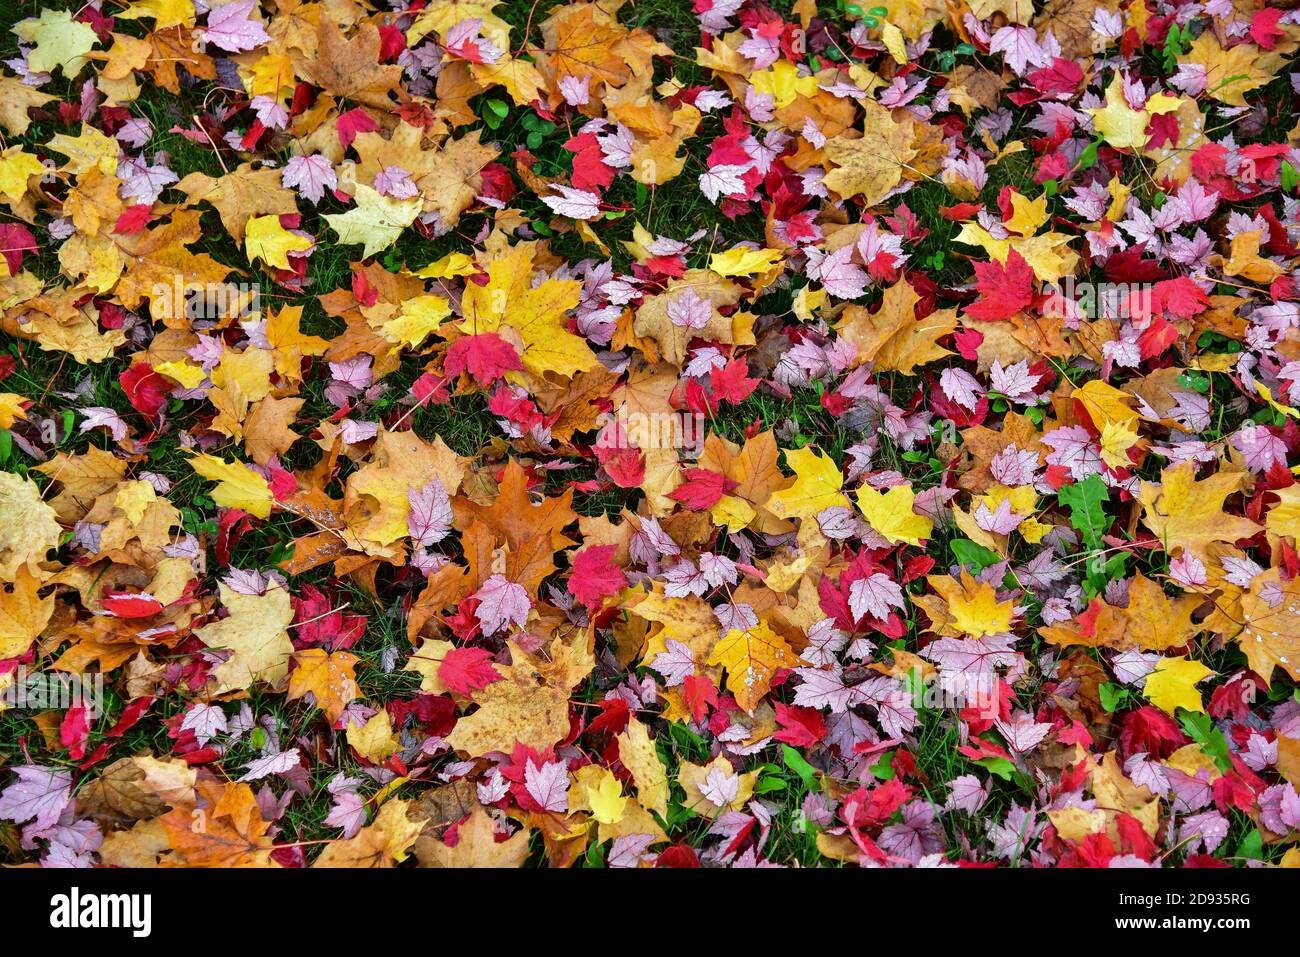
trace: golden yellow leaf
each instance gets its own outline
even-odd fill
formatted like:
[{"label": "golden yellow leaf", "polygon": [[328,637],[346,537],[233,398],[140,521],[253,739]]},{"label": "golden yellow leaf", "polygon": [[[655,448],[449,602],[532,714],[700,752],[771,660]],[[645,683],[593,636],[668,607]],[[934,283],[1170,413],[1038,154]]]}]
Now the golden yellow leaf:
[{"label": "golden yellow leaf", "polygon": [[273,585],[262,595],[246,595],[233,591],[223,582],[220,586],[221,603],[229,612],[228,617],[196,629],[195,633],[208,647],[232,652],[231,656],[211,672],[217,683],[215,694],[247,689],[260,680],[277,686],[287,674],[289,661],[294,649],[287,630],[295,617],[288,591]]},{"label": "golden yellow leaf", "polygon": [[301,698],[310,693],[314,698],[316,706],[326,713],[332,724],[337,724],[347,706],[359,697],[359,691],[355,678],[355,667],[359,659],[354,655],[346,651],[329,652],[320,648],[308,648],[294,654],[295,668],[290,675],[287,696],[290,700]]},{"label": "golden yellow leaf", "polygon": [[910,485],[897,485],[889,488],[883,493],[868,485],[861,485],[856,492],[857,503],[864,517],[875,532],[895,544],[903,543],[918,545],[933,532],[933,522],[927,517],[914,512],[915,494]]},{"label": "golden yellow leaf", "polygon": [[266,479],[241,462],[228,463],[208,453],[198,453],[191,456],[190,463],[195,472],[218,485],[211,493],[213,499],[218,505],[229,508],[239,508],[259,518],[268,518],[274,500]]},{"label": "golden yellow leaf", "polygon": [[1199,661],[1180,657],[1176,658],[1160,658],[1154,670],[1147,678],[1142,692],[1149,701],[1169,714],[1174,716],[1176,708],[1181,707],[1189,711],[1204,712],[1204,707],[1201,695],[1194,685],[1215,673]]},{"label": "golden yellow leaf", "polygon": [[757,625],[746,629],[732,629],[716,643],[709,656],[707,664],[720,665],[727,669],[727,688],[744,710],[751,713],[770,688],[771,680],[777,668],[794,668],[806,663],[792,652],[785,639],[773,631],[766,622],[760,621]]}]

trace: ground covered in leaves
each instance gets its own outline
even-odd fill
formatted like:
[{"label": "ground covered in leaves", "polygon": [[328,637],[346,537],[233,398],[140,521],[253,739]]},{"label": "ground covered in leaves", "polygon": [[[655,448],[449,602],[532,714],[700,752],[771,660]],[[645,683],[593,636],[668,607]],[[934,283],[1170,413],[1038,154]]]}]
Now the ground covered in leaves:
[{"label": "ground covered in leaves", "polygon": [[1296,90],[1300,16],[1253,0],[889,0],[876,7],[749,0],[538,2],[359,0],[14,1],[5,7],[0,92],[0,861],[54,866],[1300,866],[1300,556],[1300,299]]}]

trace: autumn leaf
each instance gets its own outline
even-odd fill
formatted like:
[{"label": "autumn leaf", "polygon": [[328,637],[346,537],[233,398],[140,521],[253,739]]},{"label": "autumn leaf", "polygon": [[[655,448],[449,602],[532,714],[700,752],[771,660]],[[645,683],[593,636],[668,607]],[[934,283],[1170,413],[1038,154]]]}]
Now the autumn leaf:
[{"label": "autumn leaf", "polygon": [[203,477],[218,484],[211,494],[215,502],[222,506],[241,509],[259,518],[266,518],[270,515],[273,499],[270,488],[265,479],[245,464],[238,462],[229,463],[207,453],[200,453],[191,457],[190,464],[194,471]]},{"label": "autumn leaf", "polygon": [[900,280],[886,290],[880,307],[875,313],[853,304],[843,313],[838,327],[843,336],[856,347],[857,362],[871,362],[875,368],[913,375],[917,367],[950,355],[950,351],[938,345],[938,340],[953,333],[958,325],[955,310],[936,310],[920,320],[915,316],[915,308],[920,298],[907,280]]},{"label": "autumn leaf", "polygon": [[825,509],[836,506],[848,507],[849,501],[841,490],[843,478],[839,468],[829,456],[816,450],[804,448],[785,451],[787,465],[795,471],[795,482],[788,487],[774,492],[768,497],[766,504],[769,510],[780,517],[805,519],[814,518]]},{"label": "autumn leaf", "polygon": [[1164,711],[1172,715],[1178,707],[1189,711],[1204,712],[1204,707],[1201,695],[1195,685],[1215,672],[1200,662],[1183,657],[1173,658],[1161,658],[1156,664],[1155,669],[1147,678],[1143,691],[1146,698]]},{"label": "autumn leaf", "polygon": [[48,623],[54,610],[54,601],[52,596],[41,599],[38,595],[40,582],[25,565],[20,565],[14,575],[12,587],[0,593],[0,657],[10,659],[22,656],[31,644],[42,632]]},{"label": "autumn leaf", "polygon": [[348,704],[360,696],[355,677],[355,667],[359,659],[348,652],[331,652],[318,648],[308,648],[294,654],[295,667],[290,676],[287,697],[292,700],[311,694],[317,707],[327,714],[332,724],[337,724]]},{"label": "autumn leaf", "polygon": [[1201,559],[1205,559],[1209,546],[1217,542],[1230,542],[1253,536],[1260,528],[1255,522],[1243,517],[1225,514],[1222,503],[1230,495],[1243,489],[1245,474],[1221,471],[1204,479],[1196,480],[1194,463],[1186,462],[1164,470],[1160,484],[1142,483],[1139,499],[1143,507],[1143,521],[1168,551],[1183,550]]},{"label": "autumn leaf", "polygon": [[761,622],[749,628],[729,630],[714,646],[706,663],[723,666],[727,671],[727,687],[741,707],[751,712],[768,691],[777,668],[794,668],[803,661],[793,653],[786,642],[765,623]]},{"label": "autumn leaf", "polygon": [[932,521],[914,511],[915,495],[911,487],[907,485],[892,486],[883,493],[867,485],[863,485],[856,491],[856,500],[860,510],[873,530],[891,542],[920,545],[922,540],[929,537],[933,529]]},{"label": "autumn leaf", "polygon": [[393,867],[405,860],[424,827],[424,820],[410,818],[411,805],[408,801],[393,799],[385,803],[371,824],[363,828],[353,837],[330,843],[315,861],[313,867],[341,867],[386,868]]},{"label": "autumn leaf", "polygon": [[196,629],[196,635],[210,648],[231,653],[229,657],[212,671],[217,683],[217,694],[246,689],[258,681],[274,685],[282,681],[287,674],[293,647],[286,629],[293,620],[294,615],[288,592],[279,587],[271,587],[262,595],[241,594],[222,584],[221,589],[221,604],[230,612],[228,617]]},{"label": "autumn leaf", "polygon": [[901,182],[905,168],[916,157],[910,125],[893,121],[889,110],[871,101],[866,101],[866,116],[861,137],[851,138],[842,135],[833,138],[826,144],[826,153],[833,166],[822,182],[844,199],[861,196],[867,208],[878,204]]}]

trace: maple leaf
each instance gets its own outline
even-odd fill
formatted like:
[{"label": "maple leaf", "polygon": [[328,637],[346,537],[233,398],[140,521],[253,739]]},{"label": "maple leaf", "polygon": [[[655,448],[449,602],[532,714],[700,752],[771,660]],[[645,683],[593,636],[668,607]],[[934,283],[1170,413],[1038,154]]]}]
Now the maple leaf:
[{"label": "maple leaf", "polygon": [[916,319],[915,308],[920,299],[910,283],[903,279],[886,289],[880,308],[874,313],[855,305],[845,309],[836,329],[856,348],[856,362],[871,362],[875,368],[912,375],[917,367],[952,354],[938,344],[938,340],[953,333],[957,326],[956,310],[935,310],[922,319]]},{"label": "maple leaf", "polygon": [[27,565],[19,565],[13,577],[12,587],[0,592],[0,658],[8,659],[17,658],[25,653],[34,639],[40,635],[48,623],[54,611],[54,600],[52,596],[41,599],[38,595],[40,581],[32,574]]},{"label": "maple leaf", "polygon": [[845,199],[861,195],[867,208],[878,204],[901,182],[905,168],[917,157],[917,151],[912,147],[913,137],[910,125],[894,121],[889,110],[873,101],[864,101],[865,115],[863,134],[860,138],[849,138],[842,135],[831,138],[824,148],[834,168],[823,178],[824,185]]},{"label": "maple leaf", "polygon": [[1153,672],[1147,677],[1143,690],[1144,696],[1153,704],[1172,716],[1179,707],[1190,711],[1203,712],[1204,707],[1200,692],[1194,687],[1197,683],[1215,673],[1201,662],[1184,657],[1172,658],[1160,658]]},{"label": "maple leaf", "polygon": [[0,818],[18,823],[31,822],[37,831],[43,831],[55,825],[71,800],[72,775],[70,771],[27,764],[12,767],[18,779],[8,785],[0,796]]},{"label": "maple leaf", "polygon": [[986,582],[977,582],[963,570],[960,581],[947,576],[931,576],[926,580],[945,601],[952,627],[974,638],[1002,634],[1010,630],[1011,620],[1014,610],[1011,602],[999,602],[994,588]]},{"label": "maple leaf", "polygon": [[289,659],[294,652],[287,630],[295,617],[288,592],[279,587],[271,587],[262,595],[240,594],[223,583],[220,587],[221,604],[229,611],[229,617],[196,629],[195,633],[208,647],[232,653],[211,672],[217,683],[216,694],[246,689],[259,680],[276,686],[288,673]]},{"label": "maple leaf", "polygon": [[1127,101],[1122,76],[1117,71],[1106,90],[1106,107],[1087,110],[1092,115],[1094,127],[1109,145],[1118,149],[1129,148],[1144,149],[1148,140],[1146,130],[1150,123],[1152,116],[1172,112],[1178,108],[1178,99],[1168,94],[1159,92],[1150,97],[1142,110],[1134,110]]},{"label": "maple leaf", "polygon": [[785,639],[773,631],[769,625],[761,621],[750,628],[732,629],[715,644],[707,659],[707,664],[723,666],[727,671],[727,688],[735,697],[738,704],[748,712],[752,712],[759,702],[768,692],[772,678],[778,668],[794,668],[806,662],[792,652]]},{"label": "maple leaf", "polygon": [[523,369],[522,361],[515,347],[495,333],[487,332],[474,335],[463,336],[452,343],[447,352],[444,364],[444,370],[448,376],[457,376],[467,371],[479,385],[486,386],[502,378],[506,373]]},{"label": "maple leaf", "polygon": [[512,754],[517,743],[541,752],[551,747],[567,733],[569,725],[569,694],[596,664],[585,649],[556,638],[551,642],[549,662],[536,661],[511,642],[512,664],[494,666],[504,680],[494,681],[474,693],[471,698],[479,710],[460,718],[447,739],[453,748],[476,757],[494,750]]},{"label": "maple leaf", "polygon": [[1281,666],[1293,679],[1300,675],[1300,579],[1283,580],[1278,569],[1270,569],[1252,579],[1248,591],[1241,596],[1241,629],[1236,639],[1252,670],[1270,684],[1276,667]]},{"label": "maple leaf", "polygon": [[666,771],[659,757],[649,730],[645,724],[634,717],[629,720],[626,730],[617,736],[620,760],[632,775],[637,787],[637,798],[643,806],[657,812],[662,816],[667,814],[669,787]]},{"label": "maple leaf", "polygon": [[238,508],[260,518],[267,518],[270,514],[274,499],[266,479],[241,462],[228,463],[207,453],[198,453],[189,458],[190,466],[197,473],[207,479],[218,483],[217,488],[212,491],[212,498],[218,505],[228,508]]},{"label": "maple leaf", "polygon": [[834,460],[824,453],[808,448],[785,450],[786,463],[795,473],[795,481],[787,488],[775,491],[767,498],[766,506],[774,514],[784,518],[813,518],[829,507],[848,506],[849,501],[842,491],[843,476]]},{"label": "maple leaf", "polygon": [[321,17],[315,39],[319,46],[314,55],[299,62],[296,68],[311,82],[337,97],[386,111],[393,107],[392,93],[400,84],[403,68],[395,64],[380,64],[381,37],[379,29],[374,24],[364,24],[349,40],[331,17]]},{"label": "maple leaf", "polygon": [[1126,623],[1126,639],[1146,651],[1161,651],[1185,645],[1203,629],[1191,620],[1193,614],[1204,601],[1197,595],[1179,595],[1170,599],[1156,582],[1151,581],[1139,572],[1134,577],[1129,587],[1129,604],[1123,617]]},{"label": "maple leaf", "polygon": [[57,548],[63,532],[57,521],[55,510],[43,501],[40,491],[34,482],[11,472],[0,472],[0,580],[15,582],[19,568],[24,566],[35,575],[43,577],[40,567],[50,549]]},{"label": "maple leaf", "polygon": [[575,553],[572,563],[572,573],[569,580],[569,589],[584,606],[593,611],[603,603],[604,599],[618,593],[626,585],[626,575],[612,560],[617,548],[613,545],[597,545],[587,547]]},{"label": "maple leaf", "polygon": [[[536,286],[531,285],[532,257],[529,249],[520,245],[488,264],[489,282],[483,286],[469,284],[462,301],[462,320],[458,327],[465,335],[512,332],[521,346],[518,353],[525,371],[540,378],[550,371],[568,377],[597,366],[597,360],[584,341],[567,330],[565,314],[579,303],[582,285],[576,281],[548,279]],[[507,373],[508,380],[518,374]]]},{"label": "maple leaf", "polygon": [[381,763],[398,749],[399,743],[393,729],[391,718],[386,709],[381,708],[363,723],[348,722],[346,734],[347,742],[360,756],[373,763]]},{"label": "maple leaf", "polygon": [[420,198],[398,199],[382,195],[368,185],[357,183],[355,195],[356,207],[346,213],[326,215],[322,217],[337,232],[341,244],[363,244],[363,257],[370,257],[395,243],[403,231],[413,223],[422,209]]},{"label": "maple leaf", "polygon": [[456,843],[451,847],[437,837],[425,835],[416,840],[414,851],[422,866],[448,868],[516,868],[522,866],[528,854],[529,830],[521,829],[503,841],[498,841],[492,817],[476,803],[471,814],[455,827]]},{"label": "maple leaf", "polygon": [[277,269],[291,269],[288,254],[302,252],[312,248],[312,240],[283,228],[278,215],[249,217],[244,233],[245,248],[250,259],[259,259]]},{"label": "maple leaf", "polygon": [[[58,68],[70,79],[80,73],[86,61],[86,57],[97,41],[96,33],[89,24],[74,20],[70,10],[41,10],[39,17],[22,20],[14,26],[13,31],[19,38],[35,46],[27,53],[27,68],[34,73],[46,73]],[[21,129],[14,132],[22,133]]]},{"label": "maple leaf", "polygon": [[287,696],[290,700],[301,698],[310,692],[317,707],[324,711],[332,724],[337,724],[347,706],[360,695],[355,678],[355,667],[359,660],[356,656],[344,651],[331,652],[318,648],[309,648],[294,653],[295,668],[290,675]]},{"label": "maple leaf", "polygon": [[629,799],[622,794],[622,788],[617,779],[607,769],[601,769],[597,782],[587,786],[587,800],[593,816],[601,824],[617,824],[625,816]]},{"label": "maple leaf", "polygon": [[[169,846],[188,867],[265,867],[276,866],[269,856],[274,845],[269,833],[271,823],[263,818],[254,791],[245,783],[219,784],[213,783],[201,784],[200,790],[206,801],[206,808],[178,806],[160,818]],[[196,819],[204,821],[201,827],[194,827]]]},{"label": "maple leaf", "polygon": [[[505,578],[522,586],[529,593],[535,593],[541,582],[555,570],[554,555],[557,550],[577,544],[561,533],[563,529],[578,518],[571,508],[572,488],[559,497],[544,498],[540,504],[534,504],[528,494],[526,473],[517,463],[512,461],[505,468],[496,497],[490,506],[457,500],[454,504],[456,526],[468,535],[475,522],[482,524],[484,530],[507,547]],[[486,581],[489,575],[483,575],[480,581]]]},{"label": "maple leaf", "polygon": [[317,867],[334,867],[391,868],[404,861],[424,829],[425,820],[410,815],[414,809],[411,802],[391,798],[382,807],[372,823],[351,837],[328,844],[312,866]]},{"label": "maple leaf", "polygon": [[975,262],[973,266],[978,280],[977,288],[981,296],[976,302],[964,308],[965,314],[984,321],[1009,319],[1032,304],[1034,297],[1034,274],[1021,254],[1014,249],[1009,249],[1005,263],[991,262]]},{"label": "maple leaf", "polygon": [[502,676],[491,666],[492,654],[485,649],[477,648],[453,648],[447,649],[437,668],[437,676],[447,689],[463,696],[470,696],[473,692],[485,687],[495,681],[502,680]]},{"label": "maple leaf", "polygon": [[909,485],[894,485],[883,493],[867,485],[863,485],[856,491],[856,500],[859,508],[873,530],[893,543],[921,544],[922,539],[928,538],[933,530],[933,523],[929,518],[915,513],[914,506],[916,495]]},{"label": "maple leaf", "polygon": [[1138,498],[1143,507],[1143,521],[1171,554],[1183,550],[1202,560],[1206,559],[1209,546],[1216,542],[1229,542],[1252,537],[1260,527],[1248,518],[1224,514],[1223,503],[1226,497],[1243,489],[1246,474],[1221,471],[1202,480],[1195,479],[1195,465],[1189,461],[1164,470],[1160,484],[1142,483]]},{"label": "maple leaf", "polygon": [[[252,163],[244,163],[231,172],[215,178],[199,172],[191,173],[175,184],[174,188],[186,194],[189,204],[208,202],[218,210],[222,223],[237,244],[245,244],[247,230],[256,219],[260,230],[274,230],[279,223],[278,216],[296,214],[298,210],[294,194],[282,185],[283,171],[272,167],[254,169]],[[290,268],[286,265],[277,268]]]}]

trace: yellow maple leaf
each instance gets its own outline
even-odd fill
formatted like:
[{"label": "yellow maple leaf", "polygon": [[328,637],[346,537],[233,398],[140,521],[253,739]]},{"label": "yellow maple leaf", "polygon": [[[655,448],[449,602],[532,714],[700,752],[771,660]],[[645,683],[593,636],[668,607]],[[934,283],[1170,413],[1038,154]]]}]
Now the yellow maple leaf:
[{"label": "yellow maple leaf", "polygon": [[438,279],[470,276],[474,275],[479,271],[477,265],[469,255],[454,251],[418,270],[414,273],[417,277],[427,279]]},{"label": "yellow maple leaf", "polygon": [[397,315],[382,324],[380,331],[384,338],[395,344],[395,352],[403,345],[416,348],[432,333],[437,331],[443,320],[452,313],[447,299],[439,295],[426,294],[403,301]]},{"label": "yellow maple leaf", "polygon": [[380,763],[397,750],[399,743],[393,731],[391,720],[386,709],[381,707],[364,725],[357,725],[349,722],[346,733],[347,743],[360,754],[374,763]]},{"label": "yellow maple leaf", "polygon": [[921,299],[907,279],[901,279],[886,290],[880,306],[874,313],[862,306],[851,304],[845,309],[836,327],[843,336],[856,347],[856,362],[861,363],[871,361],[875,370],[900,372],[913,376],[917,367],[950,355],[950,351],[938,345],[938,340],[954,332],[957,325],[956,309],[936,309],[923,319],[916,319],[915,306]]},{"label": "yellow maple leaf", "polygon": [[81,132],[76,138],[62,133],[56,135],[45,145],[49,148],[69,157],[62,169],[78,176],[92,168],[98,168],[101,173],[109,174],[114,172],[117,167],[120,148],[116,140],[93,127],[83,123]]},{"label": "yellow maple leaf", "polygon": [[228,463],[210,454],[198,453],[189,458],[191,467],[203,477],[218,484],[211,494],[214,502],[223,507],[240,509],[262,519],[269,517],[274,500],[266,479],[242,462]]},{"label": "yellow maple leaf", "polygon": [[1121,422],[1107,421],[1101,431],[1100,441],[1101,457],[1106,464],[1116,469],[1132,467],[1132,463],[1127,453],[1137,442],[1139,437],[1137,432],[1129,429]]},{"label": "yellow maple leaf", "polygon": [[[488,264],[489,282],[484,286],[468,282],[462,300],[462,320],[456,328],[468,335],[511,329],[522,344],[520,355],[525,372],[540,378],[550,371],[566,377],[595,368],[600,363],[584,339],[569,332],[567,314],[580,302],[582,283],[572,280],[549,279],[536,286],[531,283],[533,253],[530,248],[520,244]],[[510,372],[506,378],[523,384],[528,380],[518,372]]]},{"label": "yellow maple leaf", "polygon": [[1094,128],[1109,145],[1118,149],[1128,148],[1143,149],[1148,141],[1146,130],[1153,116],[1178,110],[1179,102],[1176,97],[1159,92],[1151,96],[1142,110],[1135,110],[1129,105],[1125,95],[1122,75],[1116,73],[1106,91],[1106,107],[1087,109],[1092,116]]},{"label": "yellow maple leaf", "polygon": [[828,455],[808,448],[785,450],[786,463],[796,474],[796,481],[787,488],[772,493],[766,504],[770,511],[782,518],[814,518],[826,508],[837,506],[849,507],[850,502],[842,490],[843,477],[840,469]]},{"label": "yellow maple leaf", "polygon": [[1093,379],[1072,391],[1071,398],[1082,405],[1096,429],[1103,432],[1107,424],[1117,424],[1129,432],[1135,431],[1138,415],[1129,406],[1134,397],[1098,379]]},{"label": "yellow maple leaf", "polygon": [[392,800],[385,803],[373,822],[350,838],[329,843],[312,866],[316,868],[390,868],[406,859],[411,847],[421,835],[426,822],[423,818],[407,813],[415,810],[409,802],[402,800]]},{"label": "yellow maple leaf", "polygon": [[307,648],[293,655],[296,666],[290,676],[287,696],[291,701],[312,693],[317,707],[326,713],[333,725],[337,723],[348,705],[360,695],[355,678],[355,667],[359,659],[354,655],[345,651],[329,652],[320,648]]},{"label": "yellow maple leaf", "polygon": [[1138,572],[1130,583],[1128,607],[1122,612],[1126,622],[1125,641],[1130,646],[1134,644],[1143,651],[1160,651],[1185,645],[1201,631],[1201,627],[1192,621],[1192,615],[1204,601],[1199,595],[1179,595],[1172,598],[1166,595],[1160,585]]},{"label": "yellow maple leaf", "polygon": [[18,146],[12,146],[0,153],[0,194],[15,202],[22,200],[27,191],[27,183],[31,176],[43,174],[46,170],[44,166],[36,156],[24,151]]},{"label": "yellow maple leaf", "polygon": [[1203,698],[1194,685],[1215,673],[1199,661],[1184,657],[1166,658],[1159,659],[1154,670],[1146,679],[1143,692],[1146,699],[1172,716],[1178,706],[1190,711],[1204,712]]},{"label": "yellow maple leaf", "polygon": [[49,622],[54,609],[54,599],[52,595],[42,599],[38,598],[39,581],[26,566],[20,566],[12,582],[12,587],[0,590],[0,658],[15,658],[23,655]]},{"label": "yellow maple leaf", "polygon": [[158,363],[153,366],[154,370],[160,374],[172,379],[186,389],[193,389],[203,382],[207,376],[201,367],[186,361],[167,361]]},{"label": "yellow maple leaf", "polygon": [[927,581],[946,603],[953,627],[973,638],[1004,633],[1010,630],[1014,607],[1011,601],[999,602],[994,587],[987,582],[977,581],[963,570],[960,581],[945,575],[928,577]]},{"label": "yellow maple leaf", "polygon": [[404,229],[410,226],[421,211],[423,203],[419,196],[401,200],[382,195],[369,186],[358,182],[355,195],[356,207],[346,213],[325,215],[321,217],[337,232],[341,244],[359,243],[364,245],[363,256],[369,257],[395,243]]},{"label": "yellow maple leaf", "polygon": [[906,543],[917,546],[933,532],[933,522],[927,517],[914,512],[915,494],[910,485],[895,485],[883,493],[868,485],[862,485],[856,493],[858,507],[874,531],[894,544]]},{"label": "yellow maple leaf", "polygon": [[26,565],[34,573],[41,575],[40,565],[49,550],[58,547],[62,532],[54,509],[43,500],[40,490],[32,480],[11,472],[0,471],[0,580],[11,581],[20,566]]},{"label": "yellow maple leaf", "polygon": [[644,807],[657,811],[662,817],[667,815],[669,788],[666,771],[658,755],[654,741],[646,725],[633,716],[630,720],[625,731],[617,736],[620,760],[632,775],[637,787],[639,801]]},{"label": "yellow maple leaf", "polygon": [[295,617],[288,591],[278,586],[271,586],[263,595],[247,595],[236,592],[223,583],[219,586],[221,601],[230,613],[228,617],[196,629],[195,634],[209,647],[230,652],[230,656],[211,672],[217,683],[215,694],[247,689],[259,680],[276,686],[287,674],[290,657],[294,651],[287,629]]},{"label": "yellow maple leaf", "polygon": [[0,397],[0,428],[7,429],[11,428],[17,420],[26,420],[26,412],[23,406],[30,401],[24,397],[13,393],[1,392]]},{"label": "yellow maple leaf", "polygon": [[709,656],[707,664],[720,665],[727,669],[727,688],[745,711],[751,712],[770,689],[771,680],[777,668],[795,668],[804,663],[790,648],[785,639],[773,631],[766,622],[762,621],[748,629],[732,629],[716,643]]},{"label": "yellow maple leaf", "polygon": [[196,15],[194,3],[190,0],[137,0],[125,10],[116,15],[123,19],[132,20],[143,18],[151,18],[155,20],[155,28],[159,30],[178,26],[194,24]]},{"label": "yellow maple leaf", "polygon": [[312,247],[312,241],[306,237],[287,230],[281,225],[279,215],[250,216],[245,227],[245,250],[250,259],[259,259],[277,269],[287,270],[291,268],[288,258],[289,252],[302,252]]},{"label": "yellow maple leaf", "polygon": [[75,77],[85,64],[85,56],[93,47],[97,38],[94,30],[89,24],[74,20],[71,11],[44,9],[38,18],[20,21],[12,30],[19,38],[35,45],[27,54],[27,69],[33,73],[50,72],[60,67],[68,78]]},{"label": "yellow maple leaf", "polygon": [[722,253],[711,254],[709,267],[712,271],[723,277],[744,276],[752,276],[767,272],[782,260],[781,250],[764,248],[756,249],[739,246]]},{"label": "yellow maple leaf", "polygon": [[912,146],[913,134],[911,124],[894,122],[890,110],[872,100],[862,103],[866,113],[862,137],[854,138],[838,135],[827,141],[823,149],[834,167],[823,178],[824,185],[845,200],[861,194],[867,207],[876,206],[901,183],[904,170],[918,155]]},{"label": "yellow maple leaf", "polygon": [[621,820],[626,812],[629,798],[623,795],[621,785],[609,769],[601,768],[595,785],[589,782],[587,786],[587,801],[596,820],[602,824],[616,824]]},{"label": "yellow maple leaf", "polygon": [[788,60],[780,59],[766,69],[754,71],[750,76],[750,83],[759,93],[772,95],[775,108],[782,109],[790,104],[800,95],[810,97],[817,93],[819,82],[817,77],[812,75],[800,77],[796,65]]},{"label": "yellow maple leaf", "polygon": [[149,482],[142,480],[125,482],[119,487],[114,500],[114,505],[122,511],[130,522],[139,523],[149,508],[157,499],[156,489]]},{"label": "yellow maple leaf", "polygon": [[1242,490],[1245,474],[1238,472],[1220,472],[1198,481],[1195,477],[1195,465],[1190,461],[1164,470],[1160,485],[1142,482],[1138,498],[1143,506],[1143,521],[1171,554],[1182,548],[1205,561],[1207,547],[1213,542],[1231,542],[1253,536],[1260,529],[1256,523],[1244,517],[1223,513],[1223,502],[1228,495]]},{"label": "yellow maple leaf", "polygon": [[1283,580],[1279,569],[1272,568],[1254,577],[1248,591],[1241,596],[1240,609],[1242,628],[1236,639],[1252,670],[1270,684],[1275,668],[1281,666],[1293,679],[1300,680],[1300,579]]}]

